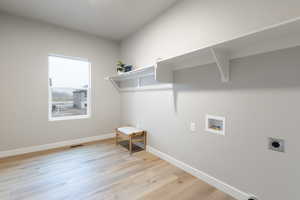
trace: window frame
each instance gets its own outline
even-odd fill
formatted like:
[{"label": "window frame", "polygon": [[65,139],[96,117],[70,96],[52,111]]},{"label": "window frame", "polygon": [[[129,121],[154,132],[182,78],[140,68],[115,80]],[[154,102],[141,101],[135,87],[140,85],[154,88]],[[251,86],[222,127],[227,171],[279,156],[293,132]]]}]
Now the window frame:
[{"label": "window frame", "polygon": [[[47,58],[48,60],[48,105],[48,120],[51,121],[57,121],[70,120],[83,119],[87,119],[91,117],[91,112],[92,100],[91,101],[92,94],[91,96],[92,90],[92,66],[91,62],[88,59],[79,57],[66,56],[57,54],[48,54]],[[49,57],[56,57],[69,59],[74,60],[78,60],[88,62],[89,78],[89,84],[87,90],[87,114],[85,115],[65,116],[63,117],[52,117],[52,88],[53,88],[50,84],[50,66]]]}]

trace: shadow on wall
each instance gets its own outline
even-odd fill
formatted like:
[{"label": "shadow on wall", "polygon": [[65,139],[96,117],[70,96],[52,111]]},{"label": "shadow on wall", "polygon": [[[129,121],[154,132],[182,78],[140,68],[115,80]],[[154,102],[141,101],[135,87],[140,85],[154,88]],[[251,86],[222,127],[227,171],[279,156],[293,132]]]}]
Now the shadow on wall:
[{"label": "shadow on wall", "polygon": [[[216,178],[245,192],[253,193],[263,199],[272,200],[293,199],[298,195],[298,184],[297,169],[294,167],[299,165],[299,150],[298,146],[299,134],[294,133],[299,124],[300,78],[300,47],[289,49],[233,60],[231,64],[231,80],[227,83],[222,83],[216,65],[209,65],[178,71],[174,73],[176,103],[178,107],[176,114],[171,103],[173,97],[171,91],[151,91],[127,93],[122,94],[122,122],[131,123],[140,122],[141,126],[149,132],[148,144],[154,148]],[[225,137],[207,133],[205,129],[205,114],[217,115],[226,118]],[[268,137],[281,138],[286,141],[286,150],[284,154],[268,150]],[[191,131],[191,121],[196,124],[196,131]]]},{"label": "shadow on wall", "polygon": [[176,71],[174,75],[174,80],[175,80],[173,92],[174,104],[175,111],[177,111],[177,105],[178,93],[184,92],[201,91],[208,91],[245,90],[283,89],[300,88],[300,61],[299,57],[300,53],[300,47],[297,47],[288,49],[271,52],[242,58],[231,60],[230,67],[230,81],[226,83],[222,83],[216,64],[213,64]]}]

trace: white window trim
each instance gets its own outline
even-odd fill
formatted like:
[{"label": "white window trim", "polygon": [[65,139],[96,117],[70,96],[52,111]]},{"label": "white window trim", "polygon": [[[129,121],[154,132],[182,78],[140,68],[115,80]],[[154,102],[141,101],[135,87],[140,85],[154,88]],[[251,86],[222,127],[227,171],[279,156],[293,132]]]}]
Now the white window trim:
[{"label": "white window trim", "polygon": [[[67,56],[55,54],[48,54],[48,97],[48,120],[51,121],[73,120],[82,119],[87,119],[91,117],[91,109],[92,103],[91,99],[92,95],[91,96],[92,88],[91,82],[92,83],[91,77],[92,71],[91,62],[87,59],[84,58]],[[65,58],[76,60],[78,60],[85,61],[89,63],[89,86],[87,89],[87,104],[88,102],[87,110],[87,114],[85,115],[70,116],[62,117],[52,117],[52,96],[50,82],[50,72],[49,57],[51,56]]]}]

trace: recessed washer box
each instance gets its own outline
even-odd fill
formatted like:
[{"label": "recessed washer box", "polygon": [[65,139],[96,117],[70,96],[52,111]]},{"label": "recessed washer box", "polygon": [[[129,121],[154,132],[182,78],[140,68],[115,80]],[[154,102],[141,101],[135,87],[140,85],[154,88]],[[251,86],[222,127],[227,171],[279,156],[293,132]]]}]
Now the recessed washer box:
[{"label": "recessed washer box", "polygon": [[206,115],[205,124],[205,130],[208,132],[220,135],[225,135],[225,117],[210,115]]}]

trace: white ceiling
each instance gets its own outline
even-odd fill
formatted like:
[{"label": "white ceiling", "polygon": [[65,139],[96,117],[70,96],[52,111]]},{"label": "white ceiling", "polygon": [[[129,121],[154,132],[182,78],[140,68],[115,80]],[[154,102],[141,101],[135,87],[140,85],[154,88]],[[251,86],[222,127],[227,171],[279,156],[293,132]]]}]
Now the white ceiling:
[{"label": "white ceiling", "polygon": [[4,11],[8,13],[41,21],[58,25],[89,33],[111,39],[120,40],[134,32],[157,16],[159,15],[178,0],[0,0],[0,10]]}]

